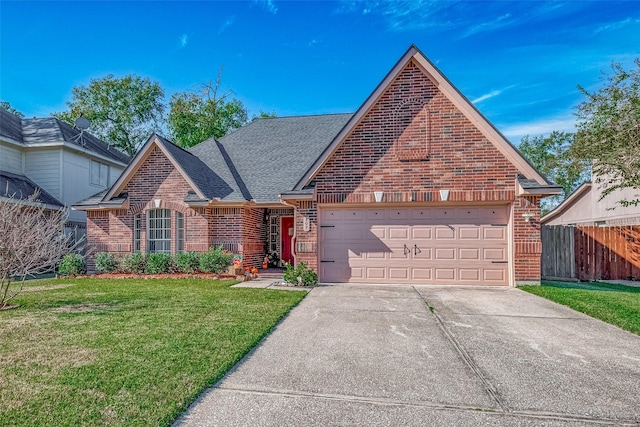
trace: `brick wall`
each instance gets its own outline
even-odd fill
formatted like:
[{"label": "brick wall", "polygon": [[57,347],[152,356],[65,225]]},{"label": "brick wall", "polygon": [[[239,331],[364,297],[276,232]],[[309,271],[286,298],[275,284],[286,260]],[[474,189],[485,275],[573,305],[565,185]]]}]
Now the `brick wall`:
[{"label": "brick wall", "polygon": [[[317,206],[316,202],[310,201],[298,201],[296,205],[295,214],[294,218],[296,231],[295,251],[295,263],[303,261],[311,268],[317,271],[317,246],[318,233],[317,226]],[[304,232],[304,223],[305,217],[309,222],[309,232]]]},{"label": "brick wall", "polygon": [[[440,202],[439,189],[450,190],[448,202],[473,202],[505,201],[514,203],[514,268],[516,281],[540,280],[540,244],[539,229],[534,226],[539,218],[539,197],[517,198],[515,190],[518,170],[439,90],[415,62],[410,61],[361,120],[316,176],[316,201],[320,204],[362,204],[375,203],[373,191],[384,191],[383,203]],[[312,230],[298,238],[298,243],[304,240],[313,241],[317,238],[315,205],[309,209],[297,209],[296,222],[306,216],[312,218]],[[316,266],[317,250],[313,253],[298,254],[297,258]],[[526,212],[535,214],[534,220],[526,223],[521,215]]]},{"label": "brick wall", "polygon": [[245,266],[254,267],[261,267],[266,252],[267,232],[267,225],[264,220],[265,218],[265,209],[253,208],[245,208],[243,211],[242,226],[243,224],[243,262]]}]

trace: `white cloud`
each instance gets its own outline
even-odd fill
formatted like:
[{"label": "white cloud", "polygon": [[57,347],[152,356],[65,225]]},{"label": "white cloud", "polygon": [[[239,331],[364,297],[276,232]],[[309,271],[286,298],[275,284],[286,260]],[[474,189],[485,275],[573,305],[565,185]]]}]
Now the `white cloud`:
[{"label": "white cloud", "polygon": [[225,22],[222,23],[219,28],[218,33],[219,35],[225,32],[230,26],[234,24],[235,20],[235,17],[233,16],[226,18]]},{"label": "white cloud", "polygon": [[254,0],[255,2],[256,3],[263,7],[266,11],[275,15],[277,13],[278,9],[273,0]]},{"label": "white cloud", "polygon": [[481,32],[492,31],[512,24],[516,21],[514,19],[510,19],[512,14],[507,13],[489,22],[484,22],[473,26],[466,31],[462,36],[462,38],[470,36]]},{"label": "white cloud", "polygon": [[501,94],[503,90],[494,90],[477,98],[471,101],[474,104],[479,103],[485,100],[492,98]]},{"label": "white cloud", "polygon": [[625,18],[624,20],[600,26],[593,32],[597,34],[601,32],[612,30],[616,30],[625,27],[626,25],[636,23],[634,24],[640,23],[640,19]]},{"label": "white cloud", "polygon": [[183,48],[187,46],[188,42],[188,35],[186,34],[182,34],[180,38],[180,46]]},{"label": "white cloud", "polygon": [[505,126],[500,129],[503,134],[513,142],[519,143],[521,138],[527,135],[533,136],[536,135],[547,135],[554,131],[575,132],[575,128],[576,118],[570,115],[557,116],[559,117],[545,118],[531,122],[517,123]]}]

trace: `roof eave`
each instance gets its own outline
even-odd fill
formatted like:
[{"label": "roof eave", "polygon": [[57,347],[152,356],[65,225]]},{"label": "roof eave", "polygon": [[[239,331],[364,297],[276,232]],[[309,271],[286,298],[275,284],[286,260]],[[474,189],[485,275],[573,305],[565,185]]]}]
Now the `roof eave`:
[{"label": "roof eave", "polygon": [[545,215],[540,219],[540,223],[543,224],[552,220],[563,213],[573,205],[577,201],[583,197],[587,192],[591,190],[592,184],[591,182],[585,182],[572,193],[561,203],[552,210]]}]

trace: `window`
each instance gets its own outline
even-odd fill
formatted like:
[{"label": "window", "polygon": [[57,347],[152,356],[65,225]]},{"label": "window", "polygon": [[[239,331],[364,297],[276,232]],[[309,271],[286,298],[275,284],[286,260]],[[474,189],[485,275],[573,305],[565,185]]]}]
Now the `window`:
[{"label": "window", "polygon": [[90,169],[90,184],[105,187],[109,186],[108,185],[108,173],[109,169],[108,165],[101,163],[97,161],[91,160]]},{"label": "window", "polygon": [[184,216],[181,212],[176,212],[176,252],[184,252],[184,234],[185,230],[184,225]]},{"label": "window", "polygon": [[141,216],[142,215],[138,214],[134,216],[133,235],[133,242],[134,252],[140,252],[141,248],[140,244],[141,240]]},{"label": "window", "polygon": [[147,211],[147,253],[159,252],[170,253],[171,247],[171,221],[170,210],[166,209],[155,209]]}]

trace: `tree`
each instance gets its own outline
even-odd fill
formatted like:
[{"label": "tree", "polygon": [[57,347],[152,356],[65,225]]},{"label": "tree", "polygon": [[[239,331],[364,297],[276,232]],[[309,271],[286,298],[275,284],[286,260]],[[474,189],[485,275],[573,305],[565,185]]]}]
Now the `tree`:
[{"label": "tree", "polygon": [[238,128],[247,123],[248,114],[241,101],[235,99],[228,99],[232,92],[229,92],[219,97],[218,93],[222,71],[221,67],[214,85],[211,81],[204,85],[202,92],[183,92],[174,94],[170,101],[170,111],[168,117],[168,128],[175,143],[183,147],[191,147],[212,137],[219,139],[230,131]]},{"label": "tree", "polygon": [[0,101],[0,108],[1,108],[21,118],[25,115],[14,108],[13,108],[9,102],[5,101]]},{"label": "tree", "polygon": [[573,133],[553,131],[549,136],[525,136],[521,141],[519,148],[520,152],[546,177],[563,188],[562,194],[542,199],[542,208],[543,214],[549,211],[559,204],[581,184],[589,179],[589,166],[588,162],[572,158],[569,154],[569,150],[573,142],[574,137]]},{"label": "tree", "polygon": [[48,272],[53,269],[64,255],[74,249],[80,242],[71,245],[72,235],[64,235],[64,225],[66,221],[66,210],[54,211],[47,209],[37,201],[38,192],[25,201],[12,196],[0,198],[0,234],[2,238],[0,242],[0,311],[8,306],[9,301],[16,297],[23,289],[24,283],[27,277]]},{"label": "tree", "polygon": [[[640,59],[635,59],[636,68],[629,71],[624,70],[621,64],[613,63],[611,73],[603,75],[604,87],[593,93],[578,85],[578,89],[587,97],[577,108],[577,133],[570,153],[576,158],[592,162],[593,175],[602,192],[602,198],[619,189],[629,188],[640,190]],[[618,200],[622,206],[639,205],[640,196],[632,200]]]},{"label": "tree", "polygon": [[71,101],[66,103],[70,110],[52,115],[71,124],[81,115],[91,121],[90,132],[131,156],[135,154],[138,148],[148,137],[154,131],[159,130],[160,126],[164,119],[164,112],[165,106],[162,100],[165,94],[159,84],[148,79],[133,75],[117,78],[110,74],[100,79],[92,79],[88,86],[79,85],[73,88]]}]

